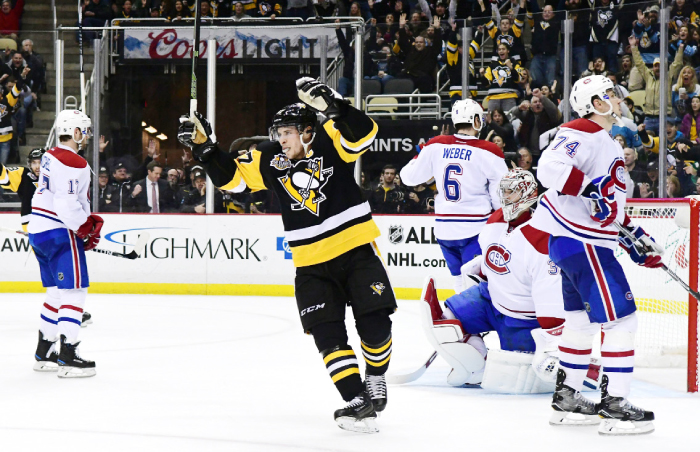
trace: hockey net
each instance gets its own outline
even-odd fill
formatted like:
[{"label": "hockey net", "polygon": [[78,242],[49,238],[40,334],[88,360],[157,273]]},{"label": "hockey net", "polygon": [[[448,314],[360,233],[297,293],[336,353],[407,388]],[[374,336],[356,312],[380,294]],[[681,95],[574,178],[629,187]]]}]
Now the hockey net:
[{"label": "hockey net", "polygon": [[[662,269],[649,269],[638,266],[631,261],[624,250],[618,248],[616,254],[624,270],[633,292],[638,309],[639,327],[636,338],[635,365],[641,367],[687,367],[687,383],[689,392],[698,392],[698,301],[690,295]],[[643,227],[665,250],[663,262],[695,291],[698,286],[698,267],[699,263],[698,248],[700,199],[689,199],[680,200],[628,200],[626,210],[635,224]]]}]

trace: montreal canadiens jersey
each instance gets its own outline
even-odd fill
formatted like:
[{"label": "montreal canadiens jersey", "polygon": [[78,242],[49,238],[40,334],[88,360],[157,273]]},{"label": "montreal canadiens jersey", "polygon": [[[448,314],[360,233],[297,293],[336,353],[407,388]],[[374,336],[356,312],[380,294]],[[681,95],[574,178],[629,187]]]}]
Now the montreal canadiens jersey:
[{"label": "montreal canadiens jersey", "polygon": [[554,236],[564,236],[594,245],[615,249],[617,245],[618,232],[612,224],[604,228],[596,221],[591,218],[592,213],[590,200],[579,196],[585,187],[594,179],[601,176],[610,175],[614,184],[614,195],[618,210],[616,220],[623,223],[625,215],[624,209],[626,202],[626,183],[623,151],[620,145],[599,125],[587,119],[577,119],[561,126],[554,139],[542,155],[538,165],[537,176],[541,183],[548,189],[542,198],[531,223],[533,227],[549,233]]},{"label": "montreal canadiens jersey", "polygon": [[436,216],[435,237],[444,240],[460,240],[478,235],[492,212],[500,208],[498,189],[501,178],[508,172],[501,149],[493,143],[462,134],[436,136],[427,142],[419,154],[402,169],[400,174],[402,183],[408,186],[415,186],[434,178],[438,193],[435,197],[435,210]]},{"label": "montreal canadiens jersey", "polygon": [[28,168],[20,167],[6,167],[0,164],[0,185],[4,188],[17,193],[21,202],[21,221],[24,228],[28,224],[31,214],[31,201],[37,186],[38,177]]},{"label": "montreal canadiens jersey", "polygon": [[90,214],[90,208],[88,196],[90,185],[90,168],[85,159],[66,146],[58,145],[45,153],[41,161],[41,168],[38,187],[32,199],[32,214],[28,232],[34,234],[60,228],[65,228],[75,231],[85,222]]},{"label": "montreal canadiens jersey", "polygon": [[510,225],[505,221],[501,208],[489,218],[478,238],[482,253],[481,273],[488,279],[488,290],[495,308],[504,315],[513,318],[531,320],[546,318],[564,318],[564,308],[560,270],[548,257],[548,246],[549,234],[536,229],[529,224],[531,220],[516,227],[509,232]]},{"label": "montreal canadiens jersey", "polygon": [[253,191],[272,189],[279,199],[286,238],[290,248],[295,266],[302,267],[326,262],[362,245],[371,243],[381,234],[372,217],[371,209],[354,178],[354,163],[371,145],[378,131],[377,123],[360,111],[349,106],[345,117],[325,121],[317,127],[315,136],[308,152],[303,158],[296,160],[288,159],[277,141],[264,141],[254,150],[234,159],[228,154],[221,151],[215,153],[216,161],[208,164],[207,171],[215,185],[225,190],[231,190],[239,186],[242,181]]}]

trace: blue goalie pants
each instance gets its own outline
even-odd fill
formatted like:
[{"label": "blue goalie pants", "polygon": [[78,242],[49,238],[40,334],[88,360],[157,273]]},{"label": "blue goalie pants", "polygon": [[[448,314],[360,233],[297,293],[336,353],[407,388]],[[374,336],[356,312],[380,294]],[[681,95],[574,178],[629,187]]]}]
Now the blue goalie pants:
[{"label": "blue goalie pants", "polygon": [[478,241],[478,235],[466,239],[456,240],[446,240],[436,239],[439,245],[445,258],[447,266],[452,276],[457,276],[461,274],[461,269],[462,265],[470,261],[475,257],[481,254],[481,250]]},{"label": "blue goalie pants", "polygon": [[536,320],[529,320],[517,319],[504,315],[493,306],[488,291],[488,285],[485,281],[477,285],[473,286],[460,293],[449,298],[445,304],[460,322],[467,333],[473,334],[496,331],[499,337],[501,349],[505,351],[534,352],[536,347],[530,331],[541,326]]},{"label": "blue goalie pants", "polygon": [[83,241],[75,235],[73,231],[63,228],[59,228],[35,234],[29,234],[29,241],[35,252],[40,268],[42,284],[45,287],[56,287],[60,289],[77,289],[90,287]]}]

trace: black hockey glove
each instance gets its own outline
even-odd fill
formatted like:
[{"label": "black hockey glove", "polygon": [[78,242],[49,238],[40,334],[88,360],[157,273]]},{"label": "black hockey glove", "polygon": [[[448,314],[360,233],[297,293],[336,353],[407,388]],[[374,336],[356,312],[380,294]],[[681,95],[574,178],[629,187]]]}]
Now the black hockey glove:
[{"label": "black hockey glove", "polygon": [[184,115],[180,117],[180,125],[178,129],[178,141],[192,150],[193,156],[196,160],[202,163],[207,163],[217,148],[216,138],[212,132],[211,126],[205,117],[196,111],[194,119]]},{"label": "black hockey glove", "polygon": [[343,98],[340,94],[328,86],[310,77],[304,77],[297,80],[296,83],[299,98],[313,109],[321,113],[330,119],[341,118],[345,116],[348,110],[349,102]]}]

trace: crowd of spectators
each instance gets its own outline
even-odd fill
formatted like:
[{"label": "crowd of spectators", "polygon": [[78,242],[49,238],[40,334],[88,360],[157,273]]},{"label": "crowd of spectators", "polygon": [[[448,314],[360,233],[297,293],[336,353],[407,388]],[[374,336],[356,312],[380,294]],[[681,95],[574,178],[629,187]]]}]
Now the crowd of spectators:
[{"label": "crowd of spectators", "polygon": [[26,130],[33,127],[33,112],[41,108],[41,94],[46,92],[47,85],[46,76],[46,65],[42,55],[36,51],[32,40],[22,36],[21,27],[21,20],[24,10],[24,0],[2,0],[0,4],[0,50],[2,57],[0,64],[0,164],[18,160],[19,146],[26,145]]}]

